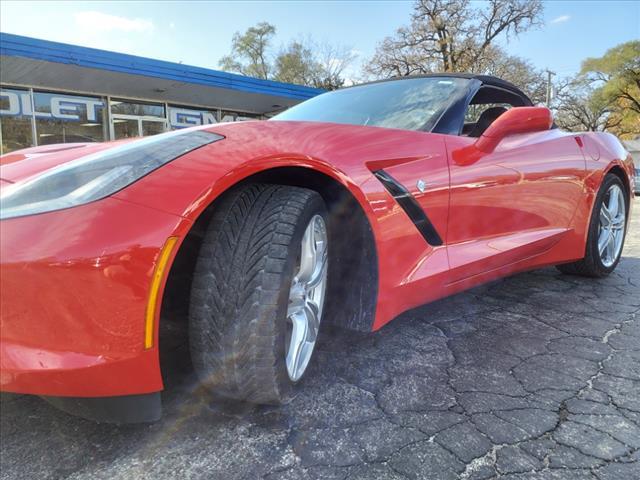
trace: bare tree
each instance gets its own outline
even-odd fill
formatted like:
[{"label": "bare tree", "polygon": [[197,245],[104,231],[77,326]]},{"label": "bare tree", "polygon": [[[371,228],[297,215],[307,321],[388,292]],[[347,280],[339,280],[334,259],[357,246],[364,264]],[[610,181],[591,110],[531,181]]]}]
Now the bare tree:
[{"label": "bare tree", "polygon": [[321,43],[311,42],[310,50],[314,52],[314,56],[317,66],[312,84],[316,87],[328,90],[333,90],[344,86],[346,81],[352,81],[346,77],[347,70],[351,67],[357,56],[351,48],[346,46],[327,43]]},{"label": "bare tree", "polygon": [[271,45],[277,29],[269,23],[262,22],[243,33],[237,32],[233,38],[231,53],[223,57],[219,63],[224,70],[264,79],[270,79],[331,90],[343,86],[345,82],[345,72],[355,60],[355,56],[348,47],[326,43],[317,43],[310,39],[292,41],[277,53],[273,54]]},{"label": "bare tree", "polygon": [[534,104],[540,104],[545,101],[546,93],[546,78],[543,71],[534,67],[529,61],[517,56],[510,55],[501,48],[497,46],[490,46],[485,49],[482,56],[477,60],[475,72],[489,75],[493,75],[508,81],[519,87],[530,97]]},{"label": "bare tree", "polygon": [[612,104],[596,92],[589,80],[578,76],[561,82],[556,85],[556,94],[554,102],[557,106],[555,117],[556,122],[561,128],[571,131],[604,131],[618,126],[619,122],[612,114],[614,110]]},{"label": "bare tree", "polygon": [[279,81],[307,85],[328,90],[332,90],[342,87],[345,83],[345,70],[355,61],[355,56],[349,48],[325,43],[318,43],[311,40],[294,40],[277,54],[274,64],[274,79]]},{"label": "bare tree", "polygon": [[410,25],[399,29],[394,36],[385,38],[379,45],[374,56],[367,67],[369,73],[378,77],[401,76],[417,73],[475,71],[482,63],[483,57],[494,44],[496,39],[502,36],[516,35],[540,23],[542,8],[541,0],[490,0],[487,8],[472,7],[470,0],[418,0],[415,5]]}]

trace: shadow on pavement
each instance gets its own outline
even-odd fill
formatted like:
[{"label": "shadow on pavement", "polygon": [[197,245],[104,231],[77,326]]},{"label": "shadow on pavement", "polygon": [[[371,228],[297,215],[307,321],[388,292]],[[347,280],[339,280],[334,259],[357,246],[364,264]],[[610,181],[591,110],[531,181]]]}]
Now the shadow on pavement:
[{"label": "shadow on pavement", "polygon": [[578,478],[592,478],[595,471],[619,473],[630,479],[638,469],[640,434],[640,252],[634,238],[614,275],[602,280],[565,276],[551,268],[514,276],[405,313],[377,333],[361,334],[334,329],[322,334],[317,353],[296,398],[282,408],[216,403],[198,384],[189,361],[185,322],[163,322],[161,344],[166,386],[163,419],[153,425],[99,425],[61,413],[36,397],[2,394],[0,401],[0,478],[240,478],[418,478],[427,470],[436,478],[487,478],[493,475],[559,469]]}]

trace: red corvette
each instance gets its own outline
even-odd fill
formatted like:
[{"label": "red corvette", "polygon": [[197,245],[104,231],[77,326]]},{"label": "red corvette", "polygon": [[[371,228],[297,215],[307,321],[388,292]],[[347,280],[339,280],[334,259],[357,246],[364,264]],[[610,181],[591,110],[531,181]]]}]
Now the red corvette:
[{"label": "red corvette", "polygon": [[537,107],[515,86],[492,77],[469,75],[432,75],[371,83],[320,95],[267,121],[210,125],[122,143],[54,145],[18,151],[2,157],[0,390],[39,395],[72,412],[99,420],[150,421],[160,416],[159,320],[168,300],[188,305],[189,343],[194,367],[203,384],[220,397],[277,404],[287,399],[309,365],[319,329],[331,324],[363,331],[377,330],[405,310],[500,277],[552,264],[563,272],[600,277],[613,272],[620,258],[634,192],[632,159],[614,136],[604,133],[567,133],[555,128],[549,109]]}]

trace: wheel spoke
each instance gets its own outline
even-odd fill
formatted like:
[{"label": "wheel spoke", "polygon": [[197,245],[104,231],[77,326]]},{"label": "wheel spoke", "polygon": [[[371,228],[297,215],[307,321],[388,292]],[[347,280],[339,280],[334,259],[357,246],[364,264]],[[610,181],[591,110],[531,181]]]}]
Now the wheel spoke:
[{"label": "wheel spoke", "polygon": [[304,307],[304,301],[301,297],[300,299],[290,300],[288,309],[287,314],[288,318],[299,313],[303,311]]},{"label": "wheel spoke", "polygon": [[292,282],[289,293],[288,318],[291,322],[291,331],[290,340],[286,343],[285,361],[289,377],[294,382],[301,378],[309,363],[318,335],[322,313],[326,283],[328,263],[328,239],[325,221],[321,215],[315,215],[308,224],[301,240],[300,255],[300,267]]},{"label": "wheel spoke", "polygon": [[296,276],[300,282],[307,283],[312,276],[317,262],[316,254],[315,230],[311,224],[309,229],[308,227],[303,235],[301,253],[300,268]]},{"label": "wheel spoke", "polygon": [[288,350],[286,360],[287,368],[292,379],[296,380],[301,376],[300,367],[303,362],[304,364],[304,349],[308,332],[308,324],[306,314],[303,310],[290,317],[293,326]]},{"label": "wheel spoke", "polygon": [[601,208],[600,211],[600,224],[601,226],[606,227],[610,225],[611,221],[611,217],[606,205],[603,203]]},{"label": "wheel spoke", "polygon": [[615,219],[612,223],[612,229],[615,230],[620,230],[624,229],[625,223],[625,218],[626,217],[622,216],[620,217]]},{"label": "wheel spoke", "polygon": [[618,255],[620,255],[622,249],[623,235],[622,231],[615,231],[613,236],[614,238],[614,260],[616,259]]},{"label": "wheel spoke", "polygon": [[307,320],[307,341],[312,342],[316,341],[319,329],[319,309],[318,305],[314,302],[310,300],[306,302],[305,308],[305,312]]},{"label": "wheel spoke", "polygon": [[613,228],[620,229],[624,227],[626,220],[626,209],[624,201],[624,198],[620,198],[621,196],[621,191],[619,196],[618,194],[618,211],[616,215],[611,218],[611,223]]},{"label": "wheel spoke", "polygon": [[615,238],[613,234],[610,234],[607,243],[606,253],[608,258],[609,262],[613,262],[615,259]]},{"label": "wheel spoke", "polygon": [[607,207],[608,212],[611,219],[615,218],[618,214],[619,204],[619,190],[617,187],[613,187],[609,190],[610,194],[609,201]]},{"label": "wheel spoke", "polygon": [[323,248],[321,252],[315,257],[317,262],[313,273],[307,283],[307,288],[311,289],[316,287],[321,281],[324,278],[327,264],[328,254],[326,248]]},{"label": "wheel spoke", "polygon": [[305,293],[304,286],[300,283],[295,278],[290,289],[289,302],[287,316],[289,317],[296,314],[304,309],[305,297]]},{"label": "wheel spoke", "polygon": [[598,250],[601,257],[602,258],[604,254],[606,246],[607,246],[609,238],[609,234],[607,230],[602,230],[600,233],[598,240]]},{"label": "wheel spoke", "polygon": [[600,226],[597,244],[598,250],[602,264],[607,268],[612,266],[620,255],[626,224],[626,202],[622,188],[616,184],[612,184],[607,192],[606,202],[602,201],[599,214]]}]

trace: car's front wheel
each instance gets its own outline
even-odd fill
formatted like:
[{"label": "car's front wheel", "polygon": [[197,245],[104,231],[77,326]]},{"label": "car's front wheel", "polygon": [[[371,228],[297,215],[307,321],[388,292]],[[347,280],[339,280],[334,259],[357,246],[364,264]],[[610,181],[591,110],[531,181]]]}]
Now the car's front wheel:
[{"label": "car's front wheel", "polygon": [[189,331],[191,354],[195,370],[201,380],[216,394],[222,397],[259,403],[274,404],[285,402],[290,396],[292,387],[305,373],[312,355],[320,327],[325,299],[329,256],[327,211],[321,196],[312,190],[296,187],[262,184],[250,184],[229,193],[216,208],[204,238],[193,279],[190,307]]},{"label": "car's front wheel", "polygon": [[608,174],[603,181],[596,197],[590,222],[584,259],[575,262],[556,266],[562,273],[595,277],[603,277],[610,274],[616,267],[620,259],[625,238],[627,222],[628,202],[624,186],[619,177],[613,174]]}]

